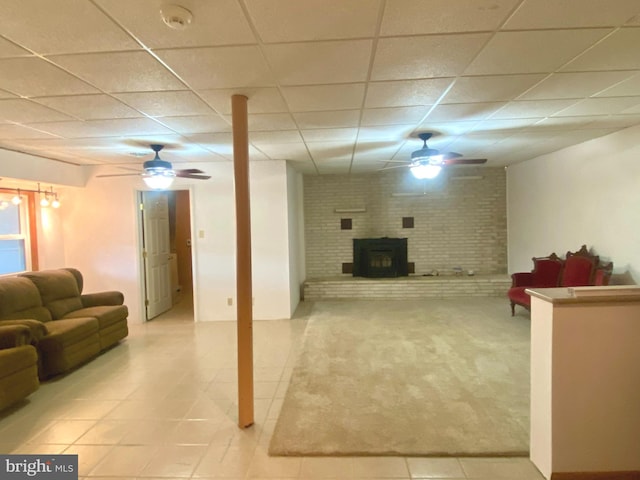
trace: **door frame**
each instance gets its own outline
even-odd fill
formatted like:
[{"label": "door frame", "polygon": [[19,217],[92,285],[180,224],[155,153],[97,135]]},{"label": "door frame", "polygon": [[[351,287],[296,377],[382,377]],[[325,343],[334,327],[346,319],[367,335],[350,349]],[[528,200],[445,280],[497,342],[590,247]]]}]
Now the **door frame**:
[{"label": "door frame", "polygon": [[[148,322],[145,303],[146,293],[145,266],[143,256],[144,245],[143,240],[143,232],[144,228],[140,203],[142,193],[153,190],[146,188],[137,188],[134,193],[134,204],[136,212],[137,232],[137,257],[139,286],[140,316],[143,324]],[[192,280],[193,292],[193,305],[194,323],[199,321],[198,296],[197,253],[197,245],[196,238],[194,234],[195,228],[194,207],[195,203],[193,186],[186,186],[177,188],[166,189],[167,192],[181,190],[185,190],[189,192],[189,207],[190,223],[191,249]]]}]

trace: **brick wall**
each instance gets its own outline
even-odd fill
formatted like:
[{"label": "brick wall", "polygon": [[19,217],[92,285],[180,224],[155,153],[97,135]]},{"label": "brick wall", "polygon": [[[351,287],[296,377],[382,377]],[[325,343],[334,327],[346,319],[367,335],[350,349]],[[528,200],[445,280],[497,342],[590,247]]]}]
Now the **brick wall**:
[{"label": "brick wall", "polygon": [[[506,178],[504,168],[466,167],[444,170],[436,180],[420,181],[414,180],[405,168],[370,174],[304,176],[304,198],[307,278],[342,276],[342,263],[352,263],[352,238],[408,237],[408,262],[415,262],[415,271],[418,275],[436,270],[441,274],[451,273],[454,267],[473,270],[478,274],[507,273]],[[413,217],[414,228],[402,228],[402,217]],[[336,213],[335,209],[348,209],[365,208],[363,213]],[[341,230],[341,219],[352,219],[352,230]],[[415,193],[419,196],[393,196],[394,193]]]}]

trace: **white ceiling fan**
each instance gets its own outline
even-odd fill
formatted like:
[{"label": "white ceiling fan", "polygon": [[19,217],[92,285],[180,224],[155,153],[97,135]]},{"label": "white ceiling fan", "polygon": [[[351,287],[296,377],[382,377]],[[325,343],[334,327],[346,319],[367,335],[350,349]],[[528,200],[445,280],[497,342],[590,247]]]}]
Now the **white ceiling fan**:
[{"label": "white ceiling fan", "polygon": [[143,162],[143,172],[139,173],[111,174],[99,175],[96,177],[109,177],[126,176],[141,175],[147,186],[154,189],[164,189],[168,188],[176,177],[203,180],[212,178],[200,169],[174,169],[171,163],[160,158],[159,153],[164,147],[164,145],[158,144],[151,144],[150,147],[155,153],[155,157],[151,160]]},{"label": "white ceiling fan", "polygon": [[423,145],[421,149],[412,152],[410,161],[388,161],[388,163],[401,163],[401,165],[383,168],[382,170],[403,167],[408,167],[413,175],[419,179],[431,179],[436,177],[440,172],[442,168],[454,165],[476,165],[486,163],[487,159],[471,159],[459,158],[463,156],[455,152],[441,152],[438,150],[427,147],[427,142],[434,134],[430,132],[422,132],[417,135],[423,141]]}]

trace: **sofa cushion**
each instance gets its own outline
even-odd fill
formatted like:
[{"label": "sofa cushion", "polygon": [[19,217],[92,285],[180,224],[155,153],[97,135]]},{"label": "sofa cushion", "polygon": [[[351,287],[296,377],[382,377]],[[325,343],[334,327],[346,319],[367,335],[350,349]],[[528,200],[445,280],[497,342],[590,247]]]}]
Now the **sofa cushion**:
[{"label": "sofa cushion", "polygon": [[53,319],[61,319],[68,313],[82,308],[82,302],[80,296],[80,292],[75,277],[71,272],[62,269],[58,270],[53,270],[25,273],[20,275],[29,279],[35,284],[41,295],[43,304],[51,313]]},{"label": "sofa cushion", "polygon": [[594,270],[594,261],[589,258],[577,256],[573,256],[566,259],[561,282],[561,286],[567,287],[582,286],[587,286],[591,284],[592,277]]},{"label": "sofa cushion", "polygon": [[531,300],[530,295],[525,292],[526,289],[531,287],[514,287],[509,289],[508,294],[509,299],[514,303],[519,305],[526,306],[530,306]]},{"label": "sofa cushion", "polygon": [[117,306],[97,306],[84,308],[68,313],[64,318],[92,317],[97,318],[100,330],[127,319],[128,313],[128,308],[124,305],[119,305]]},{"label": "sofa cushion", "polygon": [[80,318],[74,318],[58,320],[54,320],[48,324],[49,334],[39,342],[39,346],[42,350],[51,351],[59,349],[61,350],[65,347],[76,343],[86,337],[89,337],[98,333],[98,321],[94,318],[82,317]]},{"label": "sofa cushion", "polygon": [[43,305],[39,291],[35,284],[26,278],[14,276],[15,277],[4,277],[0,283],[0,319],[4,320],[27,319],[32,319],[46,322],[51,320],[51,314]]},{"label": "sofa cushion", "polygon": [[543,288],[544,287],[554,287],[558,286],[561,271],[563,264],[560,259],[544,258],[534,258],[533,282],[532,286]]}]

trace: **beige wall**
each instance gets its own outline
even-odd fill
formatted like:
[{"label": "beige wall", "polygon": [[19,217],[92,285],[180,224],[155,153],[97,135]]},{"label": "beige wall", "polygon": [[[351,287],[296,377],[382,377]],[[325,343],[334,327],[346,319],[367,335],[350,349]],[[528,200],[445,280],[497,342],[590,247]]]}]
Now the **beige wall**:
[{"label": "beige wall", "polygon": [[[341,275],[341,264],[352,262],[352,238],[397,237],[408,237],[408,260],[415,263],[415,272],[420,274],[435,270],[446,272],[457,266],[480,274],[507,273],[506,178],[503,168],[460,167],[448,169],[433,181],[416,181],[405,168],[381,173],[350,175],[304,176],[306,264],[308,278],[327,277]],[[340,230],[340,218],[352,218],[353,230]],[[414,229],[402,228],[402,217],[414,217]],[[335,209],[366,208],[365,213],[336,213]],[[418,196],[394,196],[394,194],[414,193]]]}]

